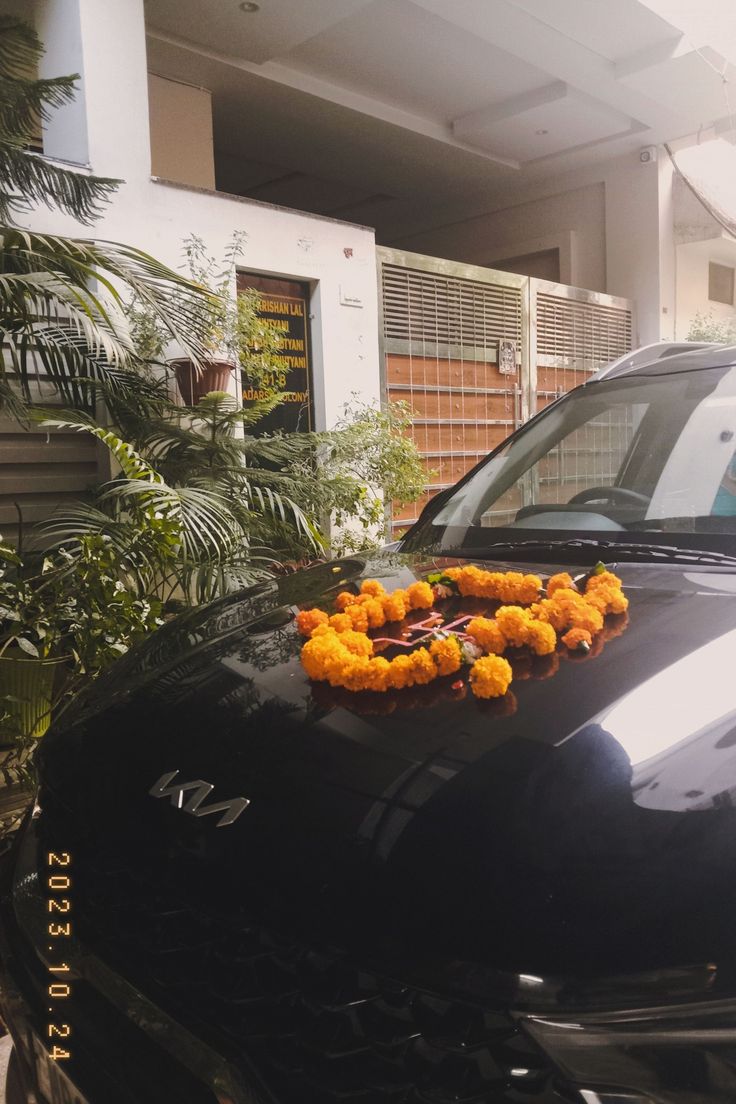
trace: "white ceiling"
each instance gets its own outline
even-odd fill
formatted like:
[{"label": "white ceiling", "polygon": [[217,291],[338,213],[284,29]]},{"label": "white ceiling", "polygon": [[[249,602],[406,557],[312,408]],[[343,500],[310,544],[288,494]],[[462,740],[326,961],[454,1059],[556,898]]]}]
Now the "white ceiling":
[{"label": "white ceiling", "polygon": [[[159,74],[202,85],[212,90],[218,187],[272,202],[375,225],[383,242],[510,202],[519,187],[637,149],[691,134],[727,116],[736,91],[722,79],[735,76],[720,53],[714,5],[722,0],[705,0],[714,29],[710,42],[695,42],[667,12],[681,0],[262,0],[257,13],[242,13],[238,0],[146,0],[150,68]],[[736,20],[729,5],[724,18],[729,25]]]},{"label": "white ceiling", "polygon": [[331,81],[426,117],[449,123],[455,116],[465,114],[481,103],[523,94],[548,83],[547,73],[498,48],[407,0],[375,0],[355,14],[279,57],[283,64],[321,78],[328,74]]}]

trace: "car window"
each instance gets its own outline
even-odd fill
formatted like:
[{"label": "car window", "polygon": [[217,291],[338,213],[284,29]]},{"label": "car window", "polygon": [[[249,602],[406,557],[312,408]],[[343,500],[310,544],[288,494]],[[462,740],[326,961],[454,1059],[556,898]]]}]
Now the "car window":
[{"label": "car window", "polygon": [[483,541],[518,536],[520,540],[528,530],[624,533],[628,538],[643,533],[695,533],[736,535],[736,368],[730,366],[668,374],[636,375],[587,384],[564,397],[519,431],[434,507],[431,503],[412,536],[412,547],[449,548],[482,545]]}]

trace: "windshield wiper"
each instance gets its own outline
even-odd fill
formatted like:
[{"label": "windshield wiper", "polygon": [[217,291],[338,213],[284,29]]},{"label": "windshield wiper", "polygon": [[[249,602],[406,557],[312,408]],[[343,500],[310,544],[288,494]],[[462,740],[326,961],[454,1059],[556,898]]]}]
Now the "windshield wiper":
[{"label": "windshield wiper", "polygon": [[500,554],[517,553],[547,553],[561,551],[567,553],[586,553],[586,561],[592,552],[599,559],[634,562],[644,560],[666,563],[699,564],[736,567],[736,557],[718,552],[639,542],[622,543],[614,541],[585,538],[573,538],[564,540],[532,540],[501,542],[486,545],[479,549],[456,549],[461,556],[490,557]]}]

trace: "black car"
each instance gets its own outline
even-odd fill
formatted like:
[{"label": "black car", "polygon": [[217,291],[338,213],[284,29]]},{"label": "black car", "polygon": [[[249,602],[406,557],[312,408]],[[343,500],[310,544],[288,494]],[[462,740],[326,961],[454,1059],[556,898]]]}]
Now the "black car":
[{"label": "black car", "polygon": [[[615,366],[546,408],[456,486],[432,502],[395,548],[312,567],[184,615],[125,657],[40,746],[38,800],[4,862],[2,890],[2,1014],[14,1037],[7,1104],[162,1104],[734,1104],[736,1088],[736,350],[710,349]],[[512,656],[513,684],[504,696],[486,700],[468,692],[467,672],[404,690],[357,692],[308,679],[300,661],[299,608],[332,610],[335,596],[377,578],[388,592],[464,564],[547,576],[566,571],[583,587],[600,560],[621,579],[630,604],[589,651]],[[466,600],[445,595],[447,621]]]}]

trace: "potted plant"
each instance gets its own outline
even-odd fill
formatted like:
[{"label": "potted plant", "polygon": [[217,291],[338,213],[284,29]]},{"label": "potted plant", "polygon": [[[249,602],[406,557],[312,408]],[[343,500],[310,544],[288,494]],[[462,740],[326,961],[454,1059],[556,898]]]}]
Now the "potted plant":
[{"label": "potted plant", "polygon": [[198,312],[197,327],[206,354],[199,365],[189,358],[178,358],[171,361],[182,398],[187,406],[194,406],[209,392],[227,392],[238,358],[238,307],[235,292],[236,261],[243,251],[244,234],[236,232],[226,248],[222,265],[214,256],[208,254],[204,242],[198,236],[192,235],[184,241],[184,252],[190,279],[210,293],[210,299],[203,299]]},{"label": "potted plant", "polygon": [[161,624],[158,603],[136,597],[121,578],[121,554],[104,534],[80,536],[43,559],[37,567],[31,567],[17,551],[0,542],[0,747],[27,748],[48,730],[52,714],[63,699],[69,700],[88,681],[129,647],[131,642]]},{"label": "potted plant", "polygon": [[59,666],[66,659],[61,644],[64,633],[58,618],[55,578],[44,578],[47,560],[36,578],[26,577],[22,558],[9,546],[0,543],[0,699],[2,706],[0,717],[0,746],[6,750],[32,738],[39,738],[48,729],[53,703],[53,692]]},{"label": "potted plant", "polygon": [[134,297],[125,307],[132,342],[141,363],[150,366],[169,366],[173,369],[179,391],[186,407],[196,406],[205,395],[217,392],[229,393],[232,374],[237,368],[242,371],[245,379],[258,390],[260,398],[280,395],[285,399],[287,376],[283,359],[283,332],[272,322],[260,316],[260,293],[254,289],[236,290],[236,262],[243,252],[244,235],[236,232],[226,248],[223,263],[208,253],[204,242],[195,234],[184,240],[184,253],[190,281],[206,293],[198,300],[189,299],[184,308],[204,354],[195,361],[190,356],[166,360],[164,354],[171,335],[150,306]]}]

